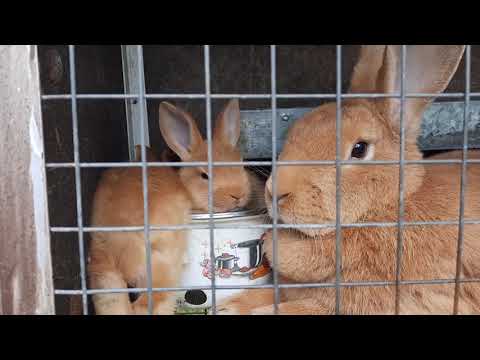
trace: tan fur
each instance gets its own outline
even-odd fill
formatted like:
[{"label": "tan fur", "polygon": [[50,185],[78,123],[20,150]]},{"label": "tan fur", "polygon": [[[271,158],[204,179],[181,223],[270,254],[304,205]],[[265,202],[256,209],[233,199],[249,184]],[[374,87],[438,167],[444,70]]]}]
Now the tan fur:
[{"label": "tan fur", "polygon": [[[94,289],[125,288],[129,285],[136,287],[146,287],[146,253],[144,236],[143,232],[103,232],[93,233],[90,249],[89,273],[90,287]],[[148,169],[148,197],[149,223],[154,226],[165,225],[180,225],[189,223],[191,211],[208,211],[208,181],[201,178],[202,169],[194,167],[184,167],[179,169],[154,167]],[[143,226],[144,222],[142,176],[142,169],[138,168],[109,169],[102,176],[95,195],[93,207],[92,226]],[[183,257],[186,245],[186,231],[152,231],[150,231],[153,287],[177,287],[183,264]],[[160,110],[160,122],[162,133],[173,150],[185,161],[207,161],[207,147],[190,115],[166,103],[162,103]],[[247,204],[251,199],[251,176],[241,167],[221,167],[213,169],[214,211],[226,211]],[[238,101],[231,101],[224,110],[230,112],[229,116],[235,116],[238,112],[238,119],[234,118],[227,119],[224,112],[219,116],[214,133],[213,146],[213,161],[240,161],[241,157],[236,145],[236,130],[229,134],[223,130],[227,123],[239,121]],[[147,295],[143,294],[131,305],[127,293],[121,294],[98,294],[93,297],[96,314],[147,314]],[[173,314],[174,293],[154,292],[154,314]],[[186,134],[190,134],[189,145],[182,148],[182,131],[188,127]],[[151,151],[147,150],[148,160],[156,159]],[[179,125],[182,130],[175,132]]]},{"label": "tan fur", "polygon": [[[341,223],[372,222],[396,222],[398,217],[399,169],[397,165],[349,165],[342,168],[341,194]],[[335,223],[335,166],[283,166],[278,169],[278,211],[281,222],[297,224]],[[459,216],[461,165],[405,165],[405,221],[458,221]],[[278,229],[278,270],[285,282],[319,283],[335,281],[335,229],[304,229],[298,230]],[[399,105],[397,100],[358,100],[344,101],[342,108],[342,159],[348,159],[353,144],[362,140],[374,145],[374,160],[399,160]],[[455,279],[458,236],[458,225],[406,226],[403,232],[402,280]],[[342,228],[342,281],[395,281],[397,240],[397,227]],[[335,160],[335,104],[327,104],[318,108],[293,125],[279,160]],[[409,92],[443,92],[455,72],[463,53],[463,46],[411,46],[407,55],[407,88]],[[360,59],[352,80],[353,92],[371,91],[372,79],[376,79],[376,92],[391,93],[399,90],[399,47],[383,45],[383,52],[376,48],[361,52],[365,58]],[[400,295],[400,314],[452,314],[455,284],[425,285],[402,285]],[[345,314],[393,314],[395,310],[395,285],[367,287],[345,287],[341,289],[341,312]],[[333,288],[291,289],[282,291],[281,314],[333,314],[335,309],[335,292]],[[467,278],[480,278],[480,225],[465,226],[464,247],[461,276]],[[406,160],[422,159],[415,140],[421,117],[429,101],[416,99],[406,101]],[[472,164],[468,168],[465,209],[465,219],[480,219],[480,166]],[[459,313],[480,313],[480,285],[473,284],[461,284]],[[269,231],[265,240],[267,259],[272,259],[272,239]],[[253,314],[272,313],[274,307],[270,305],[250,310]],[[437,159],[454,158],[461,159],[461,151],[433,157]],[[271,210],[271,178],[267,183],[267,204]],[[470,158],[480,159],[480,152],[470,151]],[[380,55],[383,62],[382,67],[378,67]]]}]

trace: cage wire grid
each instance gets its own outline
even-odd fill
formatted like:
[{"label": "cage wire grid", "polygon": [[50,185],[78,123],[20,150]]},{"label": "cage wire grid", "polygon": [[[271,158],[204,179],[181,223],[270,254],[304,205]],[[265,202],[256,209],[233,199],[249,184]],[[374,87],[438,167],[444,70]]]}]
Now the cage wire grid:
[{"label": "cage wire grid", "polygon": [[[211,94],[210,45],[203,45],[205,94],[145,94],[143,77],[139,77],[139,94],[77,94],[75,60],[75,45],[68,45],[69,60],[70,94],[41,95],[42,101],[65,99],[71,101],[72,127],[74,162],[45,163],[47,168],[74,168],[77,218],[77,227],[50,227],[51,232],[67,232],[78,233],[81,290],[55,289],[55,295],[82,295],[83,315],[88,315],[88,295],[114,293],[148,293],[148,314],[153,314],[153,292],[173,292],[193,290],[210,290],[212,294],[212,313],[216,314],[216,290],[253,289],[274,289],[274,313],[278,315],[278,307],[280,300],[280,289],[307,288],[335,288],[335,314],[341,314],[341,288],[375,286],[395,286],[395,315],[400,314],[400,286],[405,285],[424,285],[455,284],[452,314],[458,314],[459,291],[461,283],[480,283],[480,278],[461,278],[461,268],[463,252],[464,230],[466,224],[480,224],[480,220],[465,220],[465,190],[467,182],[467,164],[480,164],[480,159],[468,159],[468,127],[470,99],[480,94],[471,91],[471,45],[465,45],[465,93],[405,93],[407,45],[401,45],[401,59],[400,94],[371,93],[367,94],[342,94],[342,45],[336,45],[336,94],[278,94],[276,86],[277,71],[276,64],[276,45],[270,45],[271,90],[270,94]],[[146,162],[145,132],[141,131],[141,161],[123,163],[97,162],[80,162],[77,99],[101,100],[106,99],[136,99],[140,105],[148,99],[204,99],[206,104],[206,125],[208,152],[207,162]],[[214,270],[210,286],[199,286],[156,288],[152,286],[150,231],[209,229],[211,267],[214,267],[214,229],[234,229],[259,228],[272,230],[273,250],[272,266],[273,284],[228,286],[216,284]],[[212,158],[212,99],[232,99],[270,99],[272,116],[272,161],[214,162]],[[277,141],[276,116],[278,99],[331,99],[336,101],[336,159],[332,161],[280,161],[276,159]],[[362,161],[342,160],[340,156],[342,113],[342,99],[395,98],[400,100],[400,144],[398,161]],[[84,226],[82,206],[81,168],[115,168],[141,167],[144,199],[144,226],[94,227]],[[442,98],[462,98],[464,103],[462,159],[436,160],[405,160],[405,102],[407,98]],[[207,166],[209,175],[208,186],[208,225],[197,225],[155,226],[149,224],[148,209],[148,167],[192,167]],[[303,165],[336,165],[336,217],[334,223],[312,224],[290,224],[278,223],[276,171],[278,166],[298,166]],[[213,168],[224,166],[271,166],[272,188],[272,224],[245,224],[227,225],[215,224],[213,220]],[[143,231],[145,240],[147,288],[88,289],[87,282],[84,233],[92,232],[136,232]],[[340,186],[342,166],[351,165],[399,165],[399,180],[398,221],[392,222],[341,223],[341,192]],[[461,173],[459,219],[450,221],[426,221],[408,222],[404,220],[404,178],[405,166],[410,164],[461,164]],[[336,228],[335,251],[335,282],[279,284],[277,266],[278,256],[277,229],[298,229],[302,228],[320,229],[327,228]],[[400,280],[403,242],[402,230],[409,226],[430,226],[435,225],[458,225],[458,237],[455,278],[424,280]],[[359,281],[343,282],[341,274],[341,254],[342,234],[340,228],[397,227],[395,281]],[[138,70],[143,72],[143,46],[137,44]],[[146,126],[146,112],[141,105],[140,116],[141,128]]]}]

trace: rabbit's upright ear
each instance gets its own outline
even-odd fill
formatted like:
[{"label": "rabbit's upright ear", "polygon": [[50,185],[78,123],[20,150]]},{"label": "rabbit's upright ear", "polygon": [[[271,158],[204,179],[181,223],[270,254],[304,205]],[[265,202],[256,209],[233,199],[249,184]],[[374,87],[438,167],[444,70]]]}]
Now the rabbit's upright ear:
[{"label": "rabbit's upright ear", "polygon": [[386,45],[362,45],[359,54],[359,58],[354,68],[352,77],[350,81],[350,86],[349,93],[373,93],[379,90],[377,86],[377,79],[384,61],[384,57]]},{"label": "rabbit's upright ear", "polygon": [[161,132],[168,146],[184,161],[188,161],[191,157],[192,151],[204,141],[193,119],[189,114],[167,102],[161,102],[159,109],[159,123]]},{"label": "rabbit's upright ear", "polygon": [[[415,45],[406,47],[405,81],[404,86],[405,94],[419,93],[440,94],[446,89],[457,69],[464,53],[465,45]],[[401,46],[388,45],[384,50],[383,63],[376,77],[378,92],[389,94],[393,93],[400,94],[401,90],[401,72],[402,56]],[[415,136],[419,128],[423,113],[430,104],[434,101],[434,97],[426,98],[419,97],[405,99],[405,110],[407,129]],[[377,101],[377,105],[386,118],[394,122],[394,128],[398,126],[398,120],[400,112],[400,99],[381,99]]]},{"label": "rabbit's upright ear", "polygon": [[236,99],[234,99],[229,101],[222,112],[218,117],[216,121],[216,126],[214,132],[215,140],[234,147],[237,145],[240,135],[240,114],[239,101]]}]

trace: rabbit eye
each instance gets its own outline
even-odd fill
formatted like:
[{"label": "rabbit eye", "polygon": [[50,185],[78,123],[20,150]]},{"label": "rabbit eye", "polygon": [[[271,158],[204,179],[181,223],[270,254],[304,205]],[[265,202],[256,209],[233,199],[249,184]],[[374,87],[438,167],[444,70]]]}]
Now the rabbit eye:
[{"label": "rabbit eye", "polygon": [[208,174],[202,172],[201,175],[202,179],[208,180],[209,178]]},{"label": "rabbit eye", "polygon": [[368,144],[365,142],[360,142],[355,144],[352,150],[351,157],[352,158],[358,159],[362,159],[366,156],[368,148]]}]

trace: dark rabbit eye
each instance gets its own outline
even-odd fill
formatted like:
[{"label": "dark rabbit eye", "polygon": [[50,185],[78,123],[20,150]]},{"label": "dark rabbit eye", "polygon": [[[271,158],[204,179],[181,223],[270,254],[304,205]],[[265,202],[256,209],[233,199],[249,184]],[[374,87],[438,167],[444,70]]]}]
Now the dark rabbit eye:
[{"label": "dark rabbit eye", "polygon": [[202,179],[208,180],[209,178],[208,174],[202,172],[201,175]]},{"label": "dark rabbit eye", "polygon": [[362,159],[366,156],[368,148],[368,144],[365,142],[360,142],[355,144],[352,150],[351,157],[351,158]]}]

